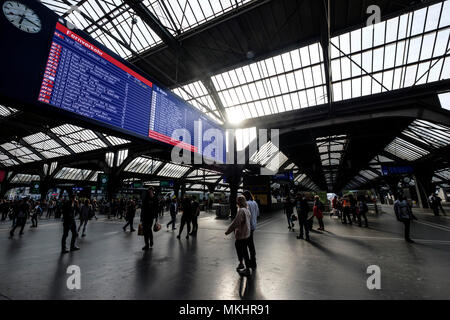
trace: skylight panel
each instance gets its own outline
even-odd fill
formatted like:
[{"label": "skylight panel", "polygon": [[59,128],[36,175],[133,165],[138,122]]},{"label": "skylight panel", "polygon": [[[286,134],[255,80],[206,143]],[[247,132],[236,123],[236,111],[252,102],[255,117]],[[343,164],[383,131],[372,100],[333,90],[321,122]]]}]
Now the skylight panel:
[{"label": "skylight panel", "polygon": [[429,152],[398,137],[385,148],[385,152],[386,151],[400,158],[405,160],[412,161],[416,160],[429,153]]},{"label": "skylight panel", "polygon": [[189,169],[189,167],[185,166],[177,165],[179,164],[166,163],[162,169],[158,172],[158,176],[162,176],[176,178],[181,178]]},{"label": "skylight panel", "polygon": [[156,171],[163,163],[160,161],[149,158],[143,157],[138,157],[134,159],[125,167],[125,171],[130,172],[132,172],[144,174],[154,174]]},{"label": "skylight panel", "polygon": [[[361,70],[357,73],[358,68],[355,63],[351,63],[349,58],[332,51],[332,59],[331,63],[332,75],[333,95],[333,101],[338,101],[383,92],[387,90],[393,90],[450,78],[450,59],[447,67],[446,62],[450,55],[447,48],[450,29],[447,25],[438,27],[438,20],[443,17],[444,11],[440,16],[441,8],[448,6],[448,1],[420,9],[361,29],[359,33],[354,31],[332,38],[331,43],[337,46],[346,53],[352,52],[351,60],[355,60],[362,53],[361,67],[365,72]],[[344,85],[340,82],[354,76],[361,77],[362,83],[355,81]],[[366,71],[378,80],[366,79]],[[349,90],[344,88],[347,85],[359,87]],[[427,60],[435,57],[432,62]],[[362,46],[358,45],[361,39]],[[383,82],[383,87],[379,84]],[[388,79],[384,79],[386,75]]]}]

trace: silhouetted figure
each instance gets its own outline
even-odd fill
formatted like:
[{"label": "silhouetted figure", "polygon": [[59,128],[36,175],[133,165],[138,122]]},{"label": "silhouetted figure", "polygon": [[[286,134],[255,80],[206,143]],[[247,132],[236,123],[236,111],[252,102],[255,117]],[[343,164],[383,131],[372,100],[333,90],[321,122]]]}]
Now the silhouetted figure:
[{"label": "silhouetted figure", "polygon": [[21,201],[14,206],[14,213],[15,219],[13,225],[13,226],[10,232],[10,235],[12,238],[17,227],[20,227],[20,230],[19,235],[23,235],[23,231],[26,224],[27,219],[29,215],[29,205],[27,201],[28,200],[23,199]]},{"label": "silhouetted figure", "polygon": [[38,224],[38,217],[40,218],[42,214],[43,210],[40,203],[38,201],[32,212],[31,219],[32,224],[31,228],[37,228]]},{"label": "silhouetted figure", "polygon": [[141,213],[141,220],[143,228],[145,246],[141,249],[146,251],[153,246],[153,234],[152,230],[154,219],[156,219],[158,214],[158,204],[159,206],[158,200],[154,194],[154,187],[149,187],[143,198],[142,202]]},{"label": "silhouetted figure", "polygon": [[403,223],[405,227],[404,232],[404,237],[406,241],[410,243],[414,243],[414,242],[410,237],[410,223],[412,219],[418,219],[412,214],[412,210],[409,204],[406,199],[402,196],[400,196],[394,203],[394,211],[396,215],[398,221],[402,222]]},{"label": "silhouetted figure", "polygon": [[82,237],[84,237],[86,236],[85,231],[86,233],[86,227],[92,211],[92,207],[89,200],[87,199],[86,199],[80,210],[80,224],[78,228],[78,234],[80,230],[83,225],[83,230]]},{"label": "silhouetted figure", "polygon": [[171,203],[169,207],[170,217],[171,215],[171,220],[167,225],[167,227],[168,229],[171,224],[172,226],[172,230],[175,230],[176,228],[175,223],[176,225],[176,217],[178,210],[178,203],[176,198],[174,198]]},{"label": "silhouetted figure", "polygon": [[[234,231],[236,242],[235,240],[235,245],[239,263],[237,270],[241,275],[247,276],[251,275],[251,269],[250,271],[251,263],[249,258],[248,247],[248,239],[250,236],[250,227],[251,213],[247,208],[247,204],[244,196],[241,195],[237,197],[237,204],[238,208],[237,213],[235,217],[225,233],[226,236]],[[242,263],[245,262],[245,265]]]},{"label": "silhouetted figure", "polygon": [[284,207],[284,212],[286,216],[288,224],[288,229],[293,231],[294,226],[294,222],[292,220],[292,216],[294,212],[294,203],[292,199],[289,194],[288,194],[285,200]]},{"label": "silhouetted figure", "polygon": [[187,232],[186,239],[189,239],[189,235],[191,227],[192,216],[192,212],[191,199],[189,196],[185,196],[185,197],[182,202],[182,211],[183,211],[181,219],[181,223],[178,236],[177,237],[179,240],[185,224],[187,225]]},{"label": "silhouetted figure", "polygon": [[362,224],[362,219],[360,218],[364,218],[365,223],[365,227],[368,228],[368,220],[366,215],[368,212],[368,208],[365,197],[362,197],[359,203],[358,222],[358,223],[361,228]]},{"label": "silhouetted figure", "polygon": [[314,203],[313,210],[314,216],[318,219],[319,225],[318,231],[319,230],[324,231],[323,214],[324,208],[323,204],[320,200],[319,196],[316,195],[314,198]]},{"label": "silhouetted figure", "polygon": [[134,200],[130,200],[127,205],[126,218],[127,222],[123,228],[124,231],[126,231],[127,226],[130,226],[130,232],[134,232],[135,230],[133,226],[133,221],[135,216],[136,208],[136,204]]},{"label": "silhouetted figure", "polygon": [[304,233],[306,237],[306,241],[310,241],[309,233],[308,218],[310,209],[306,197],[303,196],[299,194],[296,199],[296,203],[298,218],[299,225],[300,231],[298,237],[297,235],[297,239],[303,239]]},{"label": "silhouetted figure", "polygon": [[250,263],[249,267],[254,270],[257,266],[256,259],[256,251],[253,238],[254,231],[256,230],[257,224],[257,219],[259,216],[259,208],[257,203],[253,200],[253,196],[250,191],[246,190],[243,194],[247,202],[247,207],[250,212],[251,216],[250,223],[250,235],[248,239],[248,248],[250,255]]},{"label": "silhouetted figure", "polygon": [[63,225],[62,248],[62,253],[67,253],[68,251],[66,247],[66,240],[68,236],[69,230],[72,234],[70,247],[70,251],[75,251],[81,249],[75,245],[76,240],[78,235],[77,232],[75,217],[79,212],[79,207],[78,202],[75,195],[72,195],[69,200],[64,203],[62,208],[63,220]]},{"label": "silhouetted figure", "polygon": [[192,218],[192,231],[190,234],[191,236],[195,236],[197,234],[198,226],[198,217],[200,213],[200,205],[198,201],[197,201],[195,197],[194,196],[191,204]]}]

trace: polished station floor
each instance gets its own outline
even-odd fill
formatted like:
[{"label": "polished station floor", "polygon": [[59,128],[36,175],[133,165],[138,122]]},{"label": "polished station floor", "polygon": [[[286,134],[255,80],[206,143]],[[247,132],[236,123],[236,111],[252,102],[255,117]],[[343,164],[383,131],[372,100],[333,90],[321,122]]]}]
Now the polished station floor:
[{"label": "polished station floor", "polygon": [[[143,239],[135,233],[122,232],[123,221],[101,219],[88,223],[86,237],[79,240],[80,251],[61,255],[59,250],[63,224],[57,220],[42,221],[37,229],[33,229],[27,224],[24,236],[19,236],[17,231],[13,239],[8,239],[10,222],[0,224],[0,299],[209,299],[450,299],[450,216],[435,217],[428,213],[415,213],[420,219],[412,224],[411,231],[415,244],[409,244],[404,241],[402,224],[397,222],[390,206],[383,206],[383,214],[369,216],[370,229],[342,224],[336,219],[325,216],[325,232],[312,232],[311,243],[296,239],[297,234],[288,230],[285,216],[280,212],[261,217],[255,236],[258,268],[249,278],[241,278],[235,270],[237,263],[233,237],[223,235],[229,220],[218,220],[211,214],[202,213],[199,222],[200,228],[197,236],[187,240],[184,235],[178,240],[175,232],[167,230],[165,226],[155,236],[155,247],[145,254],[142,250]],[[69,265],[78,265],[81,270],[81,290],[69,290],[66,283],[69,276],[66,271]],[[366,282],[369,275],[366,268],[371,265],[378,265],[381,271],[381,289],[368,290]],[[160,222],[168,222],[167,212]]]}]

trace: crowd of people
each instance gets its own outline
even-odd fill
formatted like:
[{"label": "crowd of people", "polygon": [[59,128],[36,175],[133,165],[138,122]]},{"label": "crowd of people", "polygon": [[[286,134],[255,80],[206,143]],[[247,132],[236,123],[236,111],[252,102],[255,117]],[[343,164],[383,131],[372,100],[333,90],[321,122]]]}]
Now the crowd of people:
[{"label": "crowd of people", "polygon": [[[80,232],[85,238],[88,221],[93,218],[97,219],[96,212],[102,213],[109,218],[125,219],[126,223],[122,228],[125,232],[129,226],[131,232],[135,232],[134,224],[137,208],[141,208],[139,230],[138,234],[144,237],[144,246],[141,250],[148,251],[154,244],[153,233],[162,229],[157,219],[162,216],[166,209],[170,214],[170,220],[165,227],[176,231],[177,215],[181,211],[181,218],[177,238],[180,239],[185,228],[187,229],[186,238],[197,235],[198,229],[198,217],[200,213],[200,204],[195,196],[186,195],[181,199],[157,196],[153,187],[149,187],[141,200],[131,198],[113,199],[109,202],[104,200],[99,201],[86,199],[77,200],[76,195],[72,195],[68,200],[52,199],[47,203],[26,198],[14,201],[0,200],[0,212],[2,222],[8,218],[12,221],[10,237],[14,237],[15,232],[18,228],[21,236],[29,218],[31,222],[31,228],[36,228],[46,209],[46,217],[51,218],[53,214],[59,220],[62,216],[63,234],[61,241],[61,253],[79,250],[76,241]],[[256,267],[256,251],[253,238],[259,215],[259,206],[250,191],[245,191],[237,197],[237,213],[224,234],[235,233],[235,246],[238,259],[238,265],[236,269],[242,276],[249,276]],[[318,220],[318,231],[325,231],[324,217],[325,207],[318,195],[308,198],[306,194],[299,193],[293,196],[289,193],[284,202],[284,212],[286,216],[289,230],[295,232],[295,221],[299,223],[299,232],[296,239],[304,239],[311,242],[310,233],[313,229],[314,218]],[[364,226],[368,228],[368,221],[367,216],[369,199],[365,196],[354,197],[351,193],[340,197],[335,195],[330,202],[330,217],[336,216],[342,223],[351,225],[356,222],[361,227],[364,219]],[[417,219],[412,212],[412,208],[405,197],[401,195],[395,195],[394,211],[398,221],[404,224],[405,241],[414,243],[410,236],[410,224],[411,220]],[[436,194],[429,197],[430,207],[437,216],[442,206]],[[68,250],[66,242],[70,232],[71,234],[70,246]],[[80,222],[77,227],[77,216]]]},{"label": "crowd of people", "polygon": [[[325,207],[319,196],[315,195],[312,199],[308,199],[305,194],[298,193],[294,198],[288,193],[284,203],[284,212],[286,216],[289,230],[294,231],[295,221],[298,221],[299,227],[299,232],[298,239],[305,239],[310,242],[310,233],[313,229],[313,222],[315,217],[319,223],[318,231],[325,231],[324,218]],[[357,200],[353,195],[350,194],[342,197],[334,196],[331,202],[331,211],[330,216],[336,216],[341,220],[343,224],[351,224],[357,222],[361,227],[363,219],[365,223],[365,227],[368,227],[368,221],[366,215],[368,211],[367,201],[367,197],[361,197]],[[295,207],[296,214],[293,212]]]}]

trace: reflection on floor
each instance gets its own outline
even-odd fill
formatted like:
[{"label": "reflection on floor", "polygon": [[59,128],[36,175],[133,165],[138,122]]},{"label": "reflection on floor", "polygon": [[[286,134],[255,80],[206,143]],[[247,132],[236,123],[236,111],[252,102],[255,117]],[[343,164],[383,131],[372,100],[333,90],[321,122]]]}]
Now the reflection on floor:
[{"label": "reflection on floor", "polygon": [[[428,214],[418,214],[420,220],[412,225],[412,236],[416,244],[406,244],[402,237],[402,225],[395,220],[391,207],[384,206],[385,214],[369,217],[370,229],[355,226],[343,225],[336,219],[324,217],[326,232],[312,232],[312,243],[296,239],[296,233],[288,231],[285,216],[280,212],[262,218],[255,236],[258,264],[258,270],[248,279],[243,279],[234,271],[237,264],[233,237],[224,235],[228,220],[216,220],[214,216],[202,213],[199,223],[200,229],[197,237],[176,239],[176,233],[163,229],[155,235],[155,247],[147,253],[142,252],[143,239],[135,233],[123,232],[121,228],[123,222],[100,219],[89,223],[86,237],[79,240],[80,251],[64,255],[60,254],[61,223],[54,220],[44,222],[36,229],[30,229],[28,224],[24,236],[7,239],[9,223],[0,225],[0,299],[362,299],[448,299],[450,295],[450,217],[435,217]],[[378,265],[381,269],[381,290],[368,290],[366,284],[368,276],[366,272],[368,265]],[[65,284],[69,276],[66,272],[68,265],[78,265],[81,270],[81,290],[69,290]],[[168,222],[167,213],[161,222]]]}]

